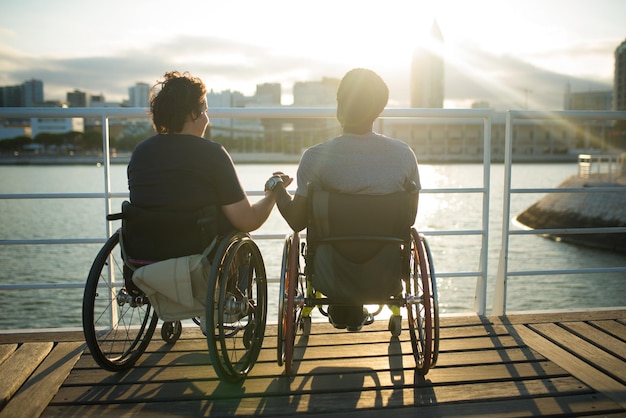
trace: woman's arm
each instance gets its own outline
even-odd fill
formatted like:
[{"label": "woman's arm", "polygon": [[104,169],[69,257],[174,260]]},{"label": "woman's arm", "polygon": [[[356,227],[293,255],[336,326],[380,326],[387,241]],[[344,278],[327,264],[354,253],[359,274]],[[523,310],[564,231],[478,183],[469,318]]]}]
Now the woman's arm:
[{"label": "woman's arm", "polygon": [[222,206],[222,210],[225,215],[233,226],[240,231],[249,232],[258,229],[268,218],[274,206],[275,201],[274,196],[270,191],[266,191],[264,198],[252,204],[250,202],[247,196],[243,199],[235,203]]}]

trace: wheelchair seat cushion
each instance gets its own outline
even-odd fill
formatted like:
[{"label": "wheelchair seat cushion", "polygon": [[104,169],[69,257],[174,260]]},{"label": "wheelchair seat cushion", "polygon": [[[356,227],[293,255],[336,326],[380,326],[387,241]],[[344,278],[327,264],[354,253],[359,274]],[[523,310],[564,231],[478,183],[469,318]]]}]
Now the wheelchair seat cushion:
[{"label": "wheelchair seat cushion", "polygon": [[307,232],[308,253],[307,266],[312,262],[312,271],[311,278],[313,286],[327,296],[353,303],[378,300],[399,294],[402,289],[402,277],[405,267],[407,246],[410,241],[410,228],[414,221],[414,214],[411,203],[412,195],[407,192],[400,192],[387,195],[353,195],[317,190],[311,192],[311,218]]}]

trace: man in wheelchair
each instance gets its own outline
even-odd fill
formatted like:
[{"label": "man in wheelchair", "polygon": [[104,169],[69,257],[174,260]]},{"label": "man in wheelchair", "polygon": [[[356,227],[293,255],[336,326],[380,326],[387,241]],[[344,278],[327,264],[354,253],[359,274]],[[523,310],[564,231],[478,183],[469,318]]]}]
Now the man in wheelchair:
[{"label": "man in wheelchair", "polygon": [[[337,93],[337,118],[342,127],[342,135],[306,150],[301,158],[297,173],[297,189],[293,198],[285,189],[294,179],[278,171],[266,184],[266,188],[273,191],[279,211],[294,231],[300,231],[307,227],[307,251],[332,252],[332,262],[316,260],[315,265],[306,267],[314,269],[313,282],[314,288],[329,297],[329,321],[336,327],[356,331],[372,319],[364,306],[364,302],[371,299],[397,295],[401,289],[400,276],[391,264],[385,262],[386,257],[373,255],[396,250],[381,248],[367,248],[370,243],[346,242],[342,243],[313,245],[318,237],[327,238],[324,229],[357,236],[359,230],[370,236],[377,230],[383,234],[406,236],[416,217],[420,184],[417,160],[413,150],[404,142],[373,132],[374,123],[387,105],[389,90],[383,79],[371,70],[358,68],[350,71],[342,78]],[[395,194],[410,196],[411,201],[405,204],[379,203],[375,196]],[[339,217],[334,225],[326,225],[318,219],[323,217],[323,207],[331,207],[338,206]],[[363,196],[360,200],[347,202],[341,200],[344,194]],[[397,214],[398,204],[409,208],[403,215]],[[312,194],[321,198],[313,199]]]}]

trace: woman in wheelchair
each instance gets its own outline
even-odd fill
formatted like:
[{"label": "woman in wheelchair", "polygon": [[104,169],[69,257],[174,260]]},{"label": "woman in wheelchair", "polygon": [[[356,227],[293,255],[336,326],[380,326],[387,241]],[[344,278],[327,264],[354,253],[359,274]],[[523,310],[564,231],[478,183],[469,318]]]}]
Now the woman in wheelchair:
[{"label": "woman in wheelchair", "polygon": [[[323,192],[368,196],[387,195],[413,188],[410,218],[405,234],[415,219],[417,209],[420,181],[416,157],[412,149],[402,141],[384,136],[373,131],[374,123],[387,105],[389,94],[388,87],[379,75],[370,70],[358,68],[350,71],[341,80],[337,93],[337,118],[342,127],[342,135],[306,150],[301,158],[297,173],[297,187],[294,198],[284,188],[294,180],[281,172],[276,172],[265,186],[275,194],[276,203],[282,215],[294,231],[300,231],[307,227],[307,251],[310,251],[311,233],[316,229],[311,227],[312,211],[310,184]],[[355,331],[371,321],[371,316],[361,302],[368,297],[351,297],[359,294],[385,296],[394,296],[400,285],[400,280],[390,284],[360,281],[363,276],[352,280],[335,273],[315,276],[327,278],[323,283],[313,283],[316,288],[331,299],[353,302],[336,304],[329,303],[329,321],[336,327]],[[350,252],[365,255],[368,250],[351,244]],[[399,309],[393,309],[393,316],[400,316]],[[379,223],[384,223],[383,218],[374,218]],[[382,279],[378,276],[380,282],[394,279]],[[347,221],[351,217],[348,210]],[[321,246],[317,251],[325,251]],[[319,268],[317,261],[315,269]]]},{"label": "woman in wheelchair", "polygon": [[220,377],[235,382],[245,377],[255,362],[262,344],[267,312],[267,284],[264,264],[258,247],[247,233],[260,227],[268,217],[276,202],[270,190],[254,204],[250,202],[240,183],[230,156],[221,145],[204,137],[209,124],[205,84],[188,73],[166,72],[164,78],[151,90],[150,109],[157,134],[144,140],[135,148],[127,169],[130,202],[123,202],[122,213],[107,215],[109,221],[122,220],[122,226],[107,241],[94,260],[87,280],[83,302],[83,323],[87,345],[98,364],[111,371],[122,371],[132,366],[147,347],[159,319],[165,321],[160,334],[167,343],[175,342],[182,330],[180,320],[192,318],[204,328],[212,364]]}]

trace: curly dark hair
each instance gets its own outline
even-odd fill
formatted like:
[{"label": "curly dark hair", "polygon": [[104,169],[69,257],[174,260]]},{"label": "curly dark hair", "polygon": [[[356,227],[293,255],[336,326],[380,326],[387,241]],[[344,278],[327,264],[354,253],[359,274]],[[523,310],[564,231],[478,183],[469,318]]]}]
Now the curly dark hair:
[{"label": "curly dark hair", "polygon": [[159,82],[152,87],[150,97],[150,110],[155,128],[158,133],[177,133],[182,131],[187,116],[192,115],[195,119],[205,110],[206,102],[206,88],[203,82],[199,78],[191,76],[188,72],[181,73],[177,71],[173,71],[164,73],[164,80]]},{"label": "curly dark hair", "polygon": [[356,68],[347,72],[342,79],[337,91],[337,117],[342,126],[346,127],[353,126],[359,126],[367,123],[371,123],[381,114],[388,102],[389,95],[389,91],[388,87],[382,78],[372,70],[361,68]]}]

